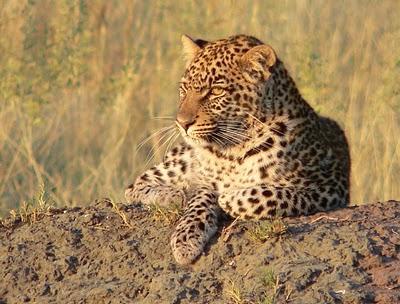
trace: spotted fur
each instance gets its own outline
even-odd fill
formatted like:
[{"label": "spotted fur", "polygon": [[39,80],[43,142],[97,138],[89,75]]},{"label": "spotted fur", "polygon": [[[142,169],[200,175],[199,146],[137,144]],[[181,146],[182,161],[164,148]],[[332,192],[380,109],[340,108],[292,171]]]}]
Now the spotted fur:
[{"label": "spotted fur", "polygon": [[173,201],[186,206],[186,211],[179,221],[171,239],[173,253],[178,263],[185,264],[193,262],[203,251],[205,245],[217,230],[219,216],[222,212],[245,219],[264,219],[279,216],[291,216],[304,215],[345,206],[349,203],[349,180],[350,162],[348,146],[344,133],[334,121],[317,115],[300,94],[293,80],[272,48],[253,37],[241,35],[211,42],[195,40],[183,35],[182,41],[187,67],[180,84],[180,98],[176,122],[186,143],[170,150],[165,161],[142,174],[125,192],[128,202],[139,201],[148,204],[156,202],[165,205]]}]

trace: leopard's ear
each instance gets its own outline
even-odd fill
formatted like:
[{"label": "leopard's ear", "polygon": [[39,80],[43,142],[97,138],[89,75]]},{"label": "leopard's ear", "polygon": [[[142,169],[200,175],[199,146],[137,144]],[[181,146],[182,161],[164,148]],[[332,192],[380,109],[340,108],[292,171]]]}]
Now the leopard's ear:
[{"label": "leopard's ear", "polygon": [[275,51],[270,46],[266,45],[259,45],[252,48],[243,55],[239,60],[239,65],[246,79],[250,82],[256,83],[260,81],[264,81],[268,79],[271,73],[269,69],[276,63],[277,59]]},{"label": "leopard's ear", "polygon": [[188,66],[194,58],[201,48],[203,48],[206,43],[208,42],[200,39],[194,40],[188,36],[184,34],[181,38],[183,49],[183,54],[186,62],[186,66]]}]

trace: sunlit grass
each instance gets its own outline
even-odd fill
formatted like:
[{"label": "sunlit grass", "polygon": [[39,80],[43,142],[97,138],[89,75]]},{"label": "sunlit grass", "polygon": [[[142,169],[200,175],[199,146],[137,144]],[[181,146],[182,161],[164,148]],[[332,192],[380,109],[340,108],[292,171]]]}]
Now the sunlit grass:
[{"label": "sunlit grass", "polygon": [[[96,1],[42,0],[38,1],[4,1],[0,3],[0,132],[0,214],[33,197],[38,185],[45,184],[53,201],[58,205],[81,205],[98,197],[109,196],[117,202],[123,199],[123,190],[144,167],[150,148],[160,138],[155,138],[137,152],[136,147],[144,138],[167,124],[149,117],[173,115],[176,107],[178,82],[184,67],[180,49],[180,34],[185,33],[208,40],[240,33],[251,34],[272,45],[291,72],[305,98],[321,114],[333,117],[344,127],[350,143],[352,160],[352,202],[358,204],[400,197],[400,27],[400,1],[219,1]],[[160,160],[164,151],[157,151],[155,161]]]},{"label": "sunlit grass", "polygon": [[41,218],[46,215],[50,215],[52,204],[48,200],[44,185],[40,185],[40,186],[35,195],[30,201],[25,201],[16,209],[10,210],[9,215],[4,220],[0,218],[0,226],[2,225],[7,227],[10,223],[19,222],[32,224]]},{"label": "sunlit grass", "polygon": [[263,271],[261,278],[261,284],[264,290],[264,293],[261,300],[257,303],[262,304],[272,304],[276,303],[276,297],[277,295],[279,282],[278,277],[275,273],[273,269],[267,269]]},{"label": "sunlit grass", "polygon": [[229,299],[230,303],[235,304],[246,304],[247,302],[243,296],[243,292],[239,284],[233,280],[230,279],[226,279],[226,283],[224,286],[224,295]]},{"label": "sunlit grass", "polygon": [[255,223],[253,227],[248,230],[248,234],[252,240],[262,243],[271,238],[283,236],[287,231],[287,226],[281,218],[277,218],[275,219],[265,220]]}]

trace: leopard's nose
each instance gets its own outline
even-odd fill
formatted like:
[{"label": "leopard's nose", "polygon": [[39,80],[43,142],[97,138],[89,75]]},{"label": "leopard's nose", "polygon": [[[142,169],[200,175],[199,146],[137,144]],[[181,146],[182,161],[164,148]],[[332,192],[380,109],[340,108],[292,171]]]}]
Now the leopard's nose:
[{"label": "leopard's nose", "polygon": [[193,116],[183,116],[178,115],[176,119],[177,123],[186,131],[187,131],[189,127],[195,123],[196,118]]}]

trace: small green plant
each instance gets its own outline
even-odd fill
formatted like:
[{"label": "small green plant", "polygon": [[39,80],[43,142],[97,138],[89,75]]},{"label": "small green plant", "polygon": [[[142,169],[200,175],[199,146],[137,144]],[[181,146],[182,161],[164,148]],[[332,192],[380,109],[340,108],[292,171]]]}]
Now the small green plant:
[{"label": "small green plant", "polygon": [[262,283],[265,287],[270,288],[274,287],[276,282],[277,277],[275,273],[272,269],[268,269],[263,273],[262,280],[261,278]]},{"label": "small green plant", "polygon": [[274,237],[278,237],[286,233],[287,229],[287,226],[280,217],[275,219],[267,220],[259,222],[255,224],[254,228],[249,229],[248,232],[249,236],[254,240],[260,242],[264,242],[268,239]]},{"label": "small green plant", "polygon": [[263,272],[263,273],[261,277],[261,283],[263,287],[265,290],[261,300],[260,299],[259,304],[272,304],[276,303],[276,297],[279,283],[278,278],[274,271],[272,269],[268,269]]}]

